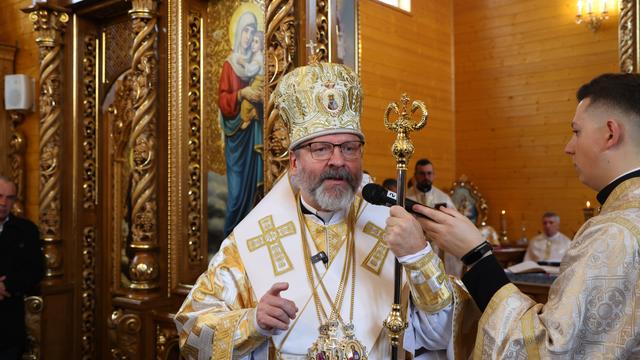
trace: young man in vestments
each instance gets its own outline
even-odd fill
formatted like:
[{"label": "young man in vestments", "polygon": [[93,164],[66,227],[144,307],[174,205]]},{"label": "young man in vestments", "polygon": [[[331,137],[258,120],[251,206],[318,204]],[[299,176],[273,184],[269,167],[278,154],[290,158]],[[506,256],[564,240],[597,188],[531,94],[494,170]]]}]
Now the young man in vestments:
[{"label": "young man in vestments", "polygon": [[411,298],[405,305],[409,326],[404,335],[402,349],[418,354],[418,359],[467,357],[462,345],[464,337],[452,335],[475,330],[472,323],[461,323],[462,312],[475,308],[467,294],[453,281],[445,276],[442,264],[423,236],[404,241],[383,241],[385,222],[389,215],[389,208],[367,204],[357,193],[363,175],[362,166],[364,139],[360,124],[362,94],[358,75],[344,65],[316,63],[295,69],[282,78],[272,96],[289,130],[290,167],[260,203],[236,227],[210,262],[208,270],[200,276],[175,318],[183,356],[189,359],[220,358],[275,359],[339,359],[356,358],[377,360],[390,359],[390,344],[382,325],[393,303],[394,261],[398,257],[408,275]]},{"label": "young man in vestments", "polygon": [[[470,268],[462,280],[483,313],[479,322],[473,358],[510,359],[619,359],[640,357],[640,102],[640,77],[636,74],[604,74],[582,86],[577,93],[578,105],[571,124],[573,135],[564,151],[571,156],[581,182],[597,191],[597,199],[602,205],[600,214],[590,219],[579,229],[562,261],[559,275],[551,287],[547,304],[537,304],[508,281],[502,269],[474,225],[464,216],[452,209],[432,210],[419,206],[413,208],[434,220],[418,219],[428,238],[467,262]],[[396,236],[412,236],[410,229],[416,223],[397,206],[391,213],[398,216],[389,220],[399,230],[392,232]]]}]

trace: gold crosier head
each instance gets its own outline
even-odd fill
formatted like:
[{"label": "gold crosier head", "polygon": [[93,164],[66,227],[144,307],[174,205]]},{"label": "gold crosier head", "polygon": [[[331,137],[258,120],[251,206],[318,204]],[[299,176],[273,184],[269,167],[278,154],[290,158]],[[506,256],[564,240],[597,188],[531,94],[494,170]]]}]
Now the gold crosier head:
[{"label": "gold crosier head", "polygon": [[[414,147],[409,136],[410,132],[419,130],[426,125],[428,115],[428,111],[424,103],[419,100],[414,100],[411,104],[410,113],[407,108],[410,100],[406,93],[401,94],[401,111],[396,101],[389,104],[384,114],[384,123],[386,128],[396,133],[396,139],[392,146],[392,153],[396,160],[397,170],[407,170],[407,164],[414,151]],[[418,109],[421,113],[420,118],[417,122],[412,121],[412,116]],[[397,118],[394,122],[390,120],[390,115],[393,113],[397,114]]]}]

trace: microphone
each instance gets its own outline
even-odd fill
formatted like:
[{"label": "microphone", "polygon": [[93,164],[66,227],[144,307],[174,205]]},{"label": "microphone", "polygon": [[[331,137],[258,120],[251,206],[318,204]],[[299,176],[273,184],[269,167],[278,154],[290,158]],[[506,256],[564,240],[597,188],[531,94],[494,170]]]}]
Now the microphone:
[{"label": "microphone", "polygon": [[328,257],[324,251],[321,251],[317,254],[312,256],[311,259],[312,263],[314,264],[319,261],[321,261],[326,265],[328,262]]},{"label": "microphone", "polygon": [[[395,192],[389,191],[380,185],[373,183],[369,183],[364,186],[362,190],[362,197],[368,202],[375,205],[381,205],[389,207],[397,204],[397,195]],[[405,199],[405,204],[404,206],[405,210],[413,214],[429,219],[428,217],[413,210],[413,205],[418,204],[429,207],[428,206],[412,200],[410,199]],[[446,203],[440,203],[436,205],[436,209],[442,206],[446,207]]]}]

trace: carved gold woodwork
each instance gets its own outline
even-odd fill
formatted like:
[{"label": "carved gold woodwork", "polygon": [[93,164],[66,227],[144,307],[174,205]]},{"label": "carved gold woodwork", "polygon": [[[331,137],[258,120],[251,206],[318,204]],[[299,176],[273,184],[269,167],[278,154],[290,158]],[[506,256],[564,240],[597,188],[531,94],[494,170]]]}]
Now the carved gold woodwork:
[{"label": "carved gold woodwork", "polygon": [[96,44],[97,38],[92,35],[88,35],[83,38],[84,54],[82,61],[83,107],[83,126],[82,133],[83,137],[82,144],[83,164],[82,162],[83,172],[82,186],[83,196],[83,208],[87,209],[91,209],[95,208],[97,197],[97,178],[97,142],[96,133],[97,129],[96,94],[96,67],[97,57]]},{"label": "carved gold woodwork", "polygon": [[619,36],[619,55],[620,71],[627,73],[635,73],[639,71],[638,44],[638,8],[640,1],[636,0],[620,0]]},{"label": "carved gold woodwork", "polygon": [[83,254],[82,263],[81,308],[82,323],[81,321],[81,352],[83,360],[95,358],[95,319],[96,297],[96,276],[95,272],[96,266],[96,228],[92,226],[84,228],[83,233],[82,256]]},{"label": "carved gold woodwork", "polygon": [[[203,39],[204,51],[204,69],[202,73],[205,79],[220,79],[222,68],[218,65],[223,63],[226,58],[232,51],[231,46],[228,41],[219,40],[228,38],[228,27],[225,23],[226,19],[230,19],[239,1],[232,3],[226,3],[209,1],[207,5],[206,20],[206,27],[209,29],[220,29],[207,38]],[[205,123],[214,125],[208,127],[210,132],[207,136],[206,141],[207,154],[203,154],[206,158],[207,169],[221,175],[226,173],[226,162],[224,154],[224,141],[223,132],[219,123],[218,115],[219,113],[218,101],[208,101],[204,103],[203,115],[205,118]],[[204,81],[204,92],[213,99],[217,99],[218,88],[214,86],[215,81]]]},{"label": "carved gold woodwork", "polygon": [[179,354],[179,337],[175,326],[172,322],[168,324],[156,324],[156,360],[164,360],[175,359],[175,354]]},{"label": "carved gold woodwork", "polygon": [[189,15],[188,22],[188,46],[189,50],[188,57],[189,81],[188,115],[189,127],[188,152],[188,212],[187,216],[188,250],[188,261],[193,264],[201,262],[204,258],[202,254],[200,243],[203,236],[202,229],[202,207],[204,200],[202,194],[202,142],[202,70],[201,66],[202,46],[202,17],[200,13],[192,11]]},{"label": "carved gold woodwork", "polygon": [[316,0],[316,49],[315,53],[318,57],[318,61],[329,62],[329,39],[330,35],[329,22],[329,0]]},{"label": "carved gold woodwork", "polygon": [[19,128],[19,126],[24,120],[24,114],[17,111],[9,111],[10,119],[10,128],[9,157],[10,177],[17,187],[17,198],[12,211],[15,214],[20,216],[24,215],[24,207],[25,197],[24,199],[26,181],[25,180],[25,164],[24,159],[26,147],[26,140],[23,133]]},{"label": "carved gold woodwork", "polygon": [[139,314],[127,313],[121,309],[115,309],[112,313],[107,322],[109,337],[109,344],[113,344],[110,350],[113,359],[138,359],[141,350],[140,335],[142,327],[142,322]]},{"label": "carved gold woodwork", "polygon": [[288,154],[287,150],[289,145],[288,130],[279,115],[274,103],[271,99],[270,95],[283,75],[287,73],[295,67],[295,55],[297,50],[296,37],[296,25],[293,0],[275,1],[268,2],[266,12],[266,72],[268,83],[265,89],[265,117],[264,131],[265,135],[264,144],[264,159],[265,167],[264,186],[265,192],[269,190],[277,179],[288,168]]},{"label": "carved gold woodwork", "polygon": [[22,356],[22,360],[38,360],[41,356],[42,330],[42,321],[43,301],[42,297],[36,296],[30,296],[25,298],[25,325],[27,336],[25,350]]},{"label": "carved gold woodwork", "polygon": [[40,55],[40,93],[39,100],[40,122],[40,183],[39,216],[40,232],[45,244],[44,249],[46,260],[46,277],[51,278],[63,276],[63,269],[61,229],[61,173],[60,164],[62,157],[62,110],[61,105],[63,85],[61,76],[62,64],[62,40],[66,25],[69,20],[68,14],[62,9],[45,4],[39,3],[35,6],[24,10],[32,20]]},{"label": "carved gold woodwork", "polygon": [[156,5],[156,0],[133,0],[130,12],[134,37],[132,52],[133,56],[130,79],[133,115],[128,147],[132,152],[131,187],[130,194],[131,230],[132,240],[129,246],[133,254],[129,268],[130,288],[140,290],[147,290],[159,287],[159,273],[157,227],[157,147],[156,143],[157,89],[157,40],[158,36]]}]

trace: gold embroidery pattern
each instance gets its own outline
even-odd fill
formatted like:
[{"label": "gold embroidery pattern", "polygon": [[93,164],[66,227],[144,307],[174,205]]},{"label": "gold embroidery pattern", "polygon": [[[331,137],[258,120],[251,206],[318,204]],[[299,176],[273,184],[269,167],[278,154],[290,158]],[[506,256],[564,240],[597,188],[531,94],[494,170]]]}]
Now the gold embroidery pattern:
[{"label": "gold embroidery pattern", "polygon": [[508,283],[498,290],[491,299],[480,319],[478,325],[478,329],[475,346],[473,352],[473,358],[476,359],[491,358],[491,354],[484,354],[483,351],[484,339],[483,335],[485,331],[484,328],[489,320],[499,309],[504,301],[511,296],[519,291],[517,287],[514,284]]},{"label": "gold embroidery pattern", "polygon": [[536,309],[539,307],[532,307],[525,313],[521,320],[521,324],[523,336],[524,343],[526,350],[528,359],[540,359],[540,354],[535,340],[534,317],[536,314]]},{"label": "gold embroidery pattern", "polygon": [[259,220],[259,224],[262,234],[247,240],[247,247],[251,253],[263,247],[267,246],[273,269],[274,275],[278,276],[294,269],[291,262],[281,242],[282,238],[296,233],[295,225],[291,220],[283,225],[276,227],[274,223],[271,215],[270,215]]},{"label": "gold embroidery pattern", "polygon": [[[318,223],[311,217],[305,217],[305,222],[316,247],[318,251],[327,251],[330,260],[329,265],[330,265],[344,243],[347,237],[347,226],[345,221],[335,224],[326,226]],[[328,239],[329,249],[326,249],[326,243]]]},{"label": "gold embroidery pattern", "polygon": [[443,263],[438,259],[433,250],[416,262],[404,265],[406,271],[415,305],[421,310],[430,313],[436,312],[449,305],[452,300],[452,293],[446,285],[447,278],[445,274]]},{"label": "gold embroidery pattern", "polygon": [[212,359],[228,359],[228,354],[232,354],[234,342],[233,341],[233,335],[239,321],[243,314],[240,312],[230,312],[227,316],[223,316],[219,323],[215,325],[214,334]]},{"label": "gold embroidery pattern", "polygon": [[365,258],[361,266],[375,274],[380,275],[385,261],[389,251],[388,247],[384,244],[383,240],[384,230],[371,222],[369,222],[364,226],[363,232],[377,239],[377,241],[373,248]]}]

